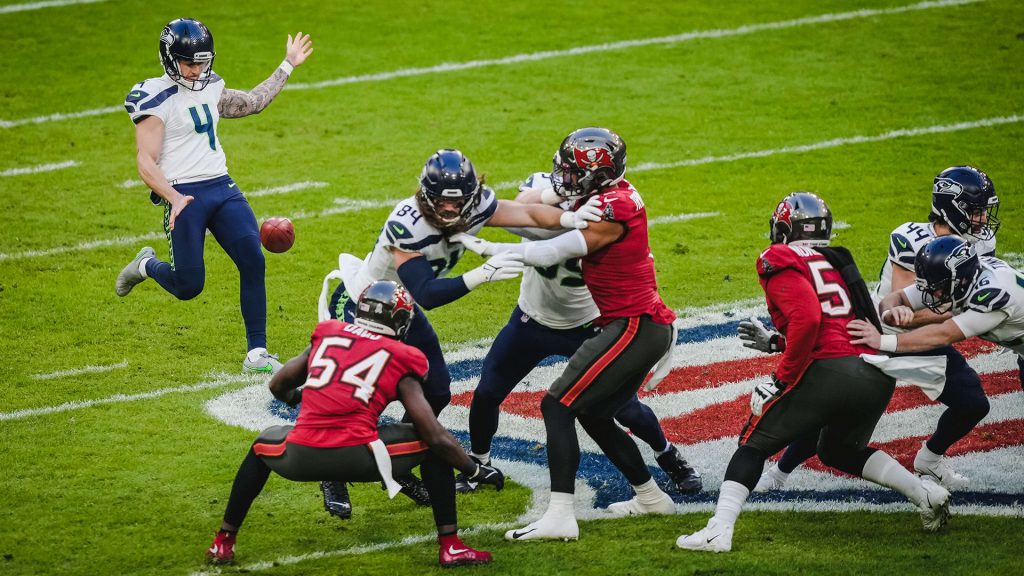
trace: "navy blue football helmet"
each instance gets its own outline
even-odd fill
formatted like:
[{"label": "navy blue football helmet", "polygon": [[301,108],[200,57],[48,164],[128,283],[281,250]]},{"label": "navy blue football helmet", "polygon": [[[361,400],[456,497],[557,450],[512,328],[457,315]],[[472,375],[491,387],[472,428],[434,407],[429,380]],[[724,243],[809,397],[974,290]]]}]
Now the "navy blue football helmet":
[{"label": "navy blue football helmet", "polygon": [[[188,18],[179,18],[168,23],[161,32],[159,53],[161,62],[165,71],[171,79],[189,90],[198,91],[204,89],[212,79],[213,73],[212,68],[215,55],[213,37],[208,28],[199,21]],[[180,67],[181,60],[203,64],[201,75],[195,81],[185,78]]]},{"label": "navy blue football helmet", "polygon": [[972,242],[993,239],[1001,223],[997,217],[999,202],[993,183],[983,171],[971,166],[955,166],[947,169],[938,174],[934,180],[932,203],[932,212],[952,229],[953,233],[959,235]]},{"label": "navy blue football helmet", "polygon": [[416,197],[425,218],[435,227],[447,233],[462,231],[467,227],[473,209],[479,204],[481,196],[481,185],[472,162],[460,151],[455,149],[440,149],[426,161],[420,176],[419,187]]},{"label": "navy blue football helmet", "polygon": [[591,127],[575,130],[564,139],[554,157],[551,180],[554,191],[564,198],[576,198],[586,196],[618,183],[623,179],[626,166],[626,144],[616,133],[604,128]]},{"label": "navy blue football helmet", "polygon": [[954,309],[962,309],[968,296],[972,285],[980,271],[979,259],[972,245],[961,238],[952,235],[933,238],[916,254],[915,263],[916,284],[921,294],[924,305],[934,312],[941,314]]},{"label": "navy blue football helmet", "polygon": [[369,285],[362,293],[358,299],[353,323],[373,332],[400,340],[404,338],[412,322],[414,314],[414,306],[412,298],[405,288],[393,281],[387,280],[378,280]]},{"label": "navy blue football helmet", "polygon": [[772,244],[800,242],[812,246],[828,246],[831,239],[833,220],[831,212],[825,201],[815,194],[808,192],[794,192],[785,197],[777,206],[770,220],[769,236]]}]

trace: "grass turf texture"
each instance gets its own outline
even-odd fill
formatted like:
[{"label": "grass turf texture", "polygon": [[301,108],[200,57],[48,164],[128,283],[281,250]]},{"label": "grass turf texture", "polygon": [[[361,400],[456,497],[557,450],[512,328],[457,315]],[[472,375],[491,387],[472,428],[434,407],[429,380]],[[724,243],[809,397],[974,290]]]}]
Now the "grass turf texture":
[{"label": "grass turf texture", "polygon": [[[549,158],[565,133],[582,125],[609,125],[625,137],[631,166],[759,150],[1024,113],[1024,7],[1013,1],[990,1],[727,37],[558,57],[539,61],[285,93],[260,117],[223,121],[218,130],[233,176],[244,191],[315,179],[329,187],[251,199],[257,216],[313,214],[334,206],[333,198],[394,199],[411,194],[423,160],[438,147],[459,146],[493,184],[513,181],[550,166]],[[0,170],[74,159],[81,167],[0,180],[0,332],[6,360],[0,370],[0,404],[5,412],[198,383],[213,371],[236,372],[246,350],[237,301],[237,271],[211,238],[208,243],[206,289],[196,300],[180,304],[149,281],[122,300],[113,295],[113,277],[144,243],[167,255],[161,239],[39,257],[15,257],[24,252],[159,231],[161,213],[149,205],[142,188],[122,189],[117,184],[135,177],[132,123],[121,113],[0,129]],[[283,56],[283,37],[300,29],[313,35],[316,51],[292,80],[303,82],[782,20],[827,13],[904,5],[894,2],[760,2],[724,7],[606,3],[481,2],[442,6],[410,2],[356,5],[254,2],[239,4],[109,2],[0,15],[9,78],[0,91],[4,121],[118,105],[135,82],[159,74],[155,51],[159,28],[186,13],[206,21],[217,37],[217,70],[232,88],[247,89],[266,77]],[[201,568],[200,556],[222,512],[234,472],[253,434],[215,422],[201,407],[225,388],[0,422],[0,566],[5,573],[186,573]],[[766,221],[779,197],[798,188],[820,192],[849,229],[839,231],[838,243],[852,248],[868,278],[885,257],[885,238],[893,226],[926,217],[931,178],[945,166],[973,162],[990,173],[1003,200],[1000,252],[1024,252],[1021,165],[1024,125],[1017,124],[698,166],[637,172],[629,177],[643,195],[651,216],[718,211],[721,216],[654,227],[651,234],[663,296],[676,309],[760,296],[752,261],[765,244]],[[534,573],[562,566],[603,573],[641,573],[658,564],[685,573],[928,571],[1007,573],[1017,566],[1008,551],[1019,519],[955,517],[947,535],[923,535],[911,514],[750,514],[742,515],[731,556],[688,555],[671,549],[677,534],[701,527],[705,515],[584,524],[582,541],[573,545],[505,546],[496,531],[468,539],[495,552],[499,563],[479,572]],[[239,541],[242,564],[430,533],[429,511],[385,500],[375,487],[355,487],[356,516],[346,524],[324,516],[314,487],[274,479],[257,502]],[[312,326],[321,276],[335,265],[337,251],[367,252],[389,210],[383,208],[295,220],[297,245],[285,255],[267,255],[270,349],[287,357],[303,349]],[[517,282],[489,285],[429,315],[445,345],[494,336],[516,300]],[[371,573],[429,569],[434,563],[434,545],[418,544],[358,556],[312,560],[276,570],[282,573],[335,574],[340,566]],[[524,488],[459,499],[462,525],[514,521],[530,500]],[[41,382],[30,375],[125,361],[128,369]],[[468,254],[457,273],[480,263]]]}]

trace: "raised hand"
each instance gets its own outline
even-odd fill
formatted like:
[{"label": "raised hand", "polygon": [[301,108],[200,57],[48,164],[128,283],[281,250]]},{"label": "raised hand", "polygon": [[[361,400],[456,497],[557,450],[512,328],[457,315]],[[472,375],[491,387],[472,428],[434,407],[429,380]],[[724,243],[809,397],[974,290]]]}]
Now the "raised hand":
[{"label": "raised hand", "polygon": [[311,38],[308,34],[304,35],[300,32],[297,32],[294,37],[289,34],[287,39],[286,48],[286,59],[292,66],[296,67],[300,66],[313,51]]}]

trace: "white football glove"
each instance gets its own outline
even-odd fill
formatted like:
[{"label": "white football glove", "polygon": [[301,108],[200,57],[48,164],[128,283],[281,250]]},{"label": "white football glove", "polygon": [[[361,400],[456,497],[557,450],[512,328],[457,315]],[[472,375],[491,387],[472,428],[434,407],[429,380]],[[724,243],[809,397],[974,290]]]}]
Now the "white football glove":
[{"label": "white football glove", "polygon": [[516,277],[524,271],[524,265],[521,256],[515,253],[503,252],[490,257],[483,265],[465,273],[462,277],[467,287],[472,290],[482,284],[489,282],[511,279]]},{"label": "white football glove", "polygon": [[466,249],[479,255],[486,257],[492,256],[494,253],[492,249],[492,243],[486,240],[461,232],[451,236],[448,241],[461,243]]},{"label": "white football glove", "polygon": [[773,375],[771,381],[756,385],[752,391],[750,404],[752,415],[759,417],[762,415],[764,405],[777,395],[784,387]]},{"label": "white football glove", "polygon": [[779,341],[780,335],[776,332],[768,330],[760,321],[756,316],[751,316],[749,321],[741,321],[737,329],[739,337],[745,347],[767,353],[774,353],[780,351]]},{"label": "white football glove", "polygon": [[597,222],[602,220],[603,210],[600,206],[601,202],[597,197],[592,197],[575,211],[567,211],[562,214],[560,218],[560,223],[563,228],[570,229],[584,229],[588,227],[590,222]]}]

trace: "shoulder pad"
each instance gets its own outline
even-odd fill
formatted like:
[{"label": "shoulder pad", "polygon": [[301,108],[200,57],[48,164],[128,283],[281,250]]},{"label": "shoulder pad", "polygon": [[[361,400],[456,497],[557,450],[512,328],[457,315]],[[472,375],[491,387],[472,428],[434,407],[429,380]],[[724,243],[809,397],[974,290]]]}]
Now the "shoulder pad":
[{"label": "shoulder pad", "polygon": [[999,288],[992,287],[980,289],[971,294],[966,305],[967,309],[974,310],[982,313],[995,311],[1003,308],[1010,302],[1010,295],[1005,291]]},{"label": "shoulder pad", "polygon": [[551,186],[550,173],[542,172],[537,172],[530,175],[524,182],[519,185],[519,190],[523,191],[527,189],[542,188],[546,188]]},{"label": "shoulder pad", "polygon": [[480,195],[480,201],[474,209],[466,227],[471,230],[486,223],[494,214],[498,205],[498,200],[496,195],[490,187],[482,185]]},{"label": "shoulder pad", "polygon": [[175,84],[158,91],[154,92],[140,88],[133,89],[127,96],[124,105],[127,111],[134,116],[141,112],[154,109],[158,107],[162,104],[171,96],[177,93],[179,89],[179,85]]},{"label": "shoulder pad", "polygon": [[644,201],[638,192],[630,186],[613,188],[597,195],[603,206],[603,220],[624,222],[645,208]]},{"label": "shoulder pad", "polygon": [[757,268],[759,276],[769,276],[787,268],[799,269],[802,264],[802,260],[799,255],[795,252],[786,244],[773,244],[761,253],[757,261]]},{"label": "shoulder pad", "polygon": [[904,235],[895,230],[891,235],[889,250],[889,259],[904,268],[913,269],[916,254],[914,244]]},{"label": "shoulder pad", "polygon": [[384,230],[385,234],[390,242],[394,245],[398,240],[407,239],[411,239],[413,236],[412,231],[408,226],[397,220],[389,220],[385,223]]}]

